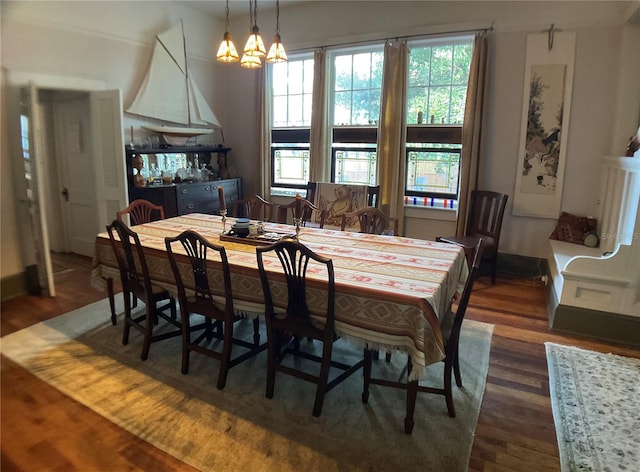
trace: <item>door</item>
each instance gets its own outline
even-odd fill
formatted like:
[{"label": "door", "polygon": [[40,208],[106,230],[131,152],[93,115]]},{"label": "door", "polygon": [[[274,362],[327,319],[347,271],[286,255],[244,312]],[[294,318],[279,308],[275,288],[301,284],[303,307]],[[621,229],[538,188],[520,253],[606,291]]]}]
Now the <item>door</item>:
[{"label": "door", "polygon": [[116,217],[117,211],[124,208],[128,205],[128,192],[125,164],[121,90],[109,90],[90,93],[91,129],[95,182],[95,190],[97,209],[97,228],[94,229],[94,233],[105,231],[106,225],[111,223]]},{"label": "door", "polygon": [[31,227],[31,236],[40,287],[46,289],[49,296],[55,296],[55,289],[48,234],[46,230],[47,226],[47,215],[44,203],[43,164],[39,155],[43,144],[43,127],[42,118],[38,105],[38,90],[32,82],[29,86],[21,88],[20,115],[20,123],[22,150],[26,191],[26,205]]},{"label": "door", "polygon": [[67,94],[54,102],[55,129],[57,149],[60,159],[60,182],[61,200],[65,245],[67,251],[91,257],[94,251],[95,237],[99,227],[98,223],[94,164],[91,142],[89,94],[84,93],[71,95]]}]

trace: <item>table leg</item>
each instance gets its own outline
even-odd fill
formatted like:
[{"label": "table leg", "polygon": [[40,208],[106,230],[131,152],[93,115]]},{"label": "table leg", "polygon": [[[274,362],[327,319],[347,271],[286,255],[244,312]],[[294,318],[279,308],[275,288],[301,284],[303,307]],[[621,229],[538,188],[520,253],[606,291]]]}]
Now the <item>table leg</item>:
[{"label": "table leg", "polygon": [[[418,380],[411,381],[407,380],[407,403],[406,407],[405,428],[405,433],[409,435],[411,434],[414,427],[414,418],[415,406],[417,398],[418,386]],[[409,356],[408,362],[408,366],[407,379],[410,376],[412,369],[411,359]]]}]

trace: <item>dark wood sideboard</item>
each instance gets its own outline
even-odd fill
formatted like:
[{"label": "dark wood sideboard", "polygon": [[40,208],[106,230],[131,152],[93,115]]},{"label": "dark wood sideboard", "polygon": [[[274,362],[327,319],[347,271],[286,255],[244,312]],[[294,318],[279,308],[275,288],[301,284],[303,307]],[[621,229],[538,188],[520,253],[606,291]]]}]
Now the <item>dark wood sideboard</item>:
[{"label": "dark wood sideboard", "polygon": [[[219,214],[220,206],[218,187],[223,187],[227,207],[230,208],[234,201],[242,198],[242,182],[240,178],[236,178],[178,183],[174,183],[163,185],[148,185],[144,187],[136,187],[133,182],[133,176],[132,157],[137,154],[160,155],[175,153],[182,153],[187,155],[187,159],[193,159],[196,155],[201,163],[209,164],[212,158],[219,153],[227,154],[230,148],[208,147],[172,147],[159,149],[127,149],[126,153],[129,194],[129,201],[144,199],[164,207],[166,217],[172,217],[192,213]],[[210,166],[215,169],[215,165]]]}]

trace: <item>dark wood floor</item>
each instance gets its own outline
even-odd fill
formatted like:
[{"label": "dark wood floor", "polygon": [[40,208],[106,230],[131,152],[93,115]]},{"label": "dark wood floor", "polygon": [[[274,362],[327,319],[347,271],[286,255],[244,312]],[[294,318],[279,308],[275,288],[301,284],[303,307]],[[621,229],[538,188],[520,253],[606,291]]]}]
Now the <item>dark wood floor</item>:
[{"label": "dark wood floor", "polygon": [[[601,342],[556,334],[549,331],[544,304],[544,287],[532,281],[514,278],[499,277],[497,285],[491,285],[487,277],[480,279],[474,289],[467,318],[495,324],[487,383],[479,419],[469,467],[470,471],[560,471],[555,431],[550,402],[544,342],[549,341],[640,358],[640,351]],[[101,471],[172,470],[189,471],[194,469],[132,435],[38,379],[3,356],[1,360],[1,467],[2,472],[56,470]],[[57,298],[25,296],[1,303],[1,335],[7,334],[103,298],[105,294],[90,287],[90,260],[80,256],[58,256],[53,259],[57,265],[67,269],[56,274]]]}]

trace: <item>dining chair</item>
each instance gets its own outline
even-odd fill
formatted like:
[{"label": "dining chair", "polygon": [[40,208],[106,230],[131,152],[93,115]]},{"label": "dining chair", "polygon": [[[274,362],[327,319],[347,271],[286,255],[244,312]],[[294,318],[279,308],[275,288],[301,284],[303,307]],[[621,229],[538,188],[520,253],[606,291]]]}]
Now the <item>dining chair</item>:
[{"label": "dining chair", "polygon": [[462,381],[459,364],[459,346],[460,332],[475,280],[477,276],[484,249],[484,241],[479,239],[474,249],[472,265],[461,296],[457,302],[457,308],[446,313],[441,320],[440,325],[445,348],[444,369],[444,383],[443,388],[421,385],[418,380],[409,380],[412,369],[411,356],[407,357],[407,364],[401,376],[406,373],[407,382],[394,381],[372,377],[372,367],[376,350],[365,348],[364,365],[364,386],[362,396],[363,403],[368,403],[370,385],[372,384],[403,389],[407,390],[406,407],[406,414],[404,422],[405,434],[411,434],[414,426],[414,416],[417,393],[422,392],[437,394],[445,396],[448,413],[451,418],[456,416],[452,388],[452,381],[451,377],[453,372],[457,387],[462,387]]},{"label": "dining chair", "polygon": [[[107,228],[111,244],[119,267],[124,298],[124,320],[123,345],[128,344],[131,326],[141,332],[144,336],[141,359],[147,360],[151,343],[181,335],[181,327],[176,315],[176,302],[166,290],[151,283],[146,258],[141,244],[138,235],[124,224],[121,220],[115,219]],[[132,299],[139,299],[145,303],[144,313],[140,315],[132,315]],[[154,333],[154,326],[158,324],[160,317],[179,330],[166,331],[162,326],[162,331]],[[165,309],[170,309],[170,316],[165,313]],[[159,305],[162,301],[167,303]]]},{"label": "dining chair", "polygon": [[232,209],[232,216],[237,217],[244,217],[260,221],[272,221],[273,215],[273,204],[267,201],[259,195],[254,195],[243,199],[234,201]]},{"label": "dining chair", "polygon": [[[256,249],[259,272],[265,300],[265,322],[267,331],[268,363],[266,397],[271,399],[274,394],[276,370],[313,383],[317,385],[313,411],[313,416],[320,416],[325,394],[362,366],[362,360],[351,366],[332,359],[332,346],[337,337],[334,330],[335,280],[333,261],[317,254],[296,240],[286,239],[269,246],[260,247]],[[326,311],[319,316],[310,313],[307,289],[307,271],[310,263],[314,269],[321,268],[326,275],[326,301],[313,299],[313,305],[326,304]],[[319,375],[314,375],[299,369],[298,363],[283,364],[288,354],[320,363]],[[322,341],[322,357],[302,349],[300,340],[304,338]],[[265,270],[264,257],[270,253],[276,254],[281,264],[282,273],[270,267],[269,271]],[[286,309],[277,309],[274,305],[274,289],[279,293],[288,293]],[[339,368],[343,372],[329,381],[330,367]],[[286,287],[275,287],[284,272]]]},{"label": "dining chair", "polygon": [[496,280],[498,250],[502,226],[503,217],[507,201],[508,195],[496,192],[475,190],[471,192],[470,208],[468,213],[464,236],[459,237],[453,236],[436,236],[436,241],[446,242],[460,246],[464,248],[468,263],[470,268],[473,261],[474,249],[479,239],[483,240],[484,253],[482,262],[489,266],[487,273],[491,274],[491,280],[494,285]]},{"label": "dining chair", "polygon": [[[126,214],[129,216],[129,221],[131,226],[146,223],[160,219],[164,219],[165,215],[163,206],[154,204],[144,199],[137,199],[124,209],[117,212],[117,219],[123,221]],[[108,296],[111,313],[111,321],[114,326],[117,324],[117,317],[115,309],[115,296],[113,284],[113,278],[107,277],[106,279]],[[133,308],[137,307],[137,298],[133,298]]]},{"label": "dining chair", "polygon": [[[195,231],[187,230],[176,236],[164,238],[169,261],[176,281],[180,309],[182,332],[182,374],[188,374],[190,355],[192,351],[220,360],[217,384],[217,389],[224,389],[229,369],[254,356],[266,348],[266,343],[260,346],[259,321],[257,317],[253,319],[253,338],[251,342],[234,337],[234,323],[247,319],[234,314],[234,310],[230,268],[224,247],[209,242]],[[233,343],[249,350],[232,359]],[[214,349],[211,342],[214,338],[222,341],[222,351]],[[210,270],[214,270],[221,267],[220,276],[216,272],[215,283],[210,276]],[[200,315],[205,318],[203,323],[194,323],[195,315]],[[185,253],[174,251],[174,246],[182,249]],[[220,302],[219,292],[223,294]],[[189,269],[184,269],[185,264]]]},{"label": "dining chair", "polygon": [[[310,201],[306,199],[296,197],[293,201],[288,204],[282,205],[279,206],[278,211],[277,223],[282,224],[288,224],[288,215],[291,214],[292,219],[298,218],[302,218],[302,226],[307,226],[312,220],[314,211],[319,211],[318,207],[316,206]],[[319,223],[310,223],[320,228],[324,228],[324,220],[325,216],[324,212],[319,212]]]},{"label": "dining chair", "polygon": [[373,207],[366,207],[355,211],[344,214],[342,218],[341,229],[343,232],[351,220],[353,222],[358,221],[360,226],[360,233],[377,234],[398,235],[399,229],[399,222],[397,218],[391,217],[377,208]]},{"label": "dining chair", "polygon": [[117,219],[122,220],[126,214],[129,216],[131,226],[146,223],[160,219],[165,219],[164,207],[161,205],[157,205],[145,199],[137,199],[132,202],[125,208],[117,212]]}]

